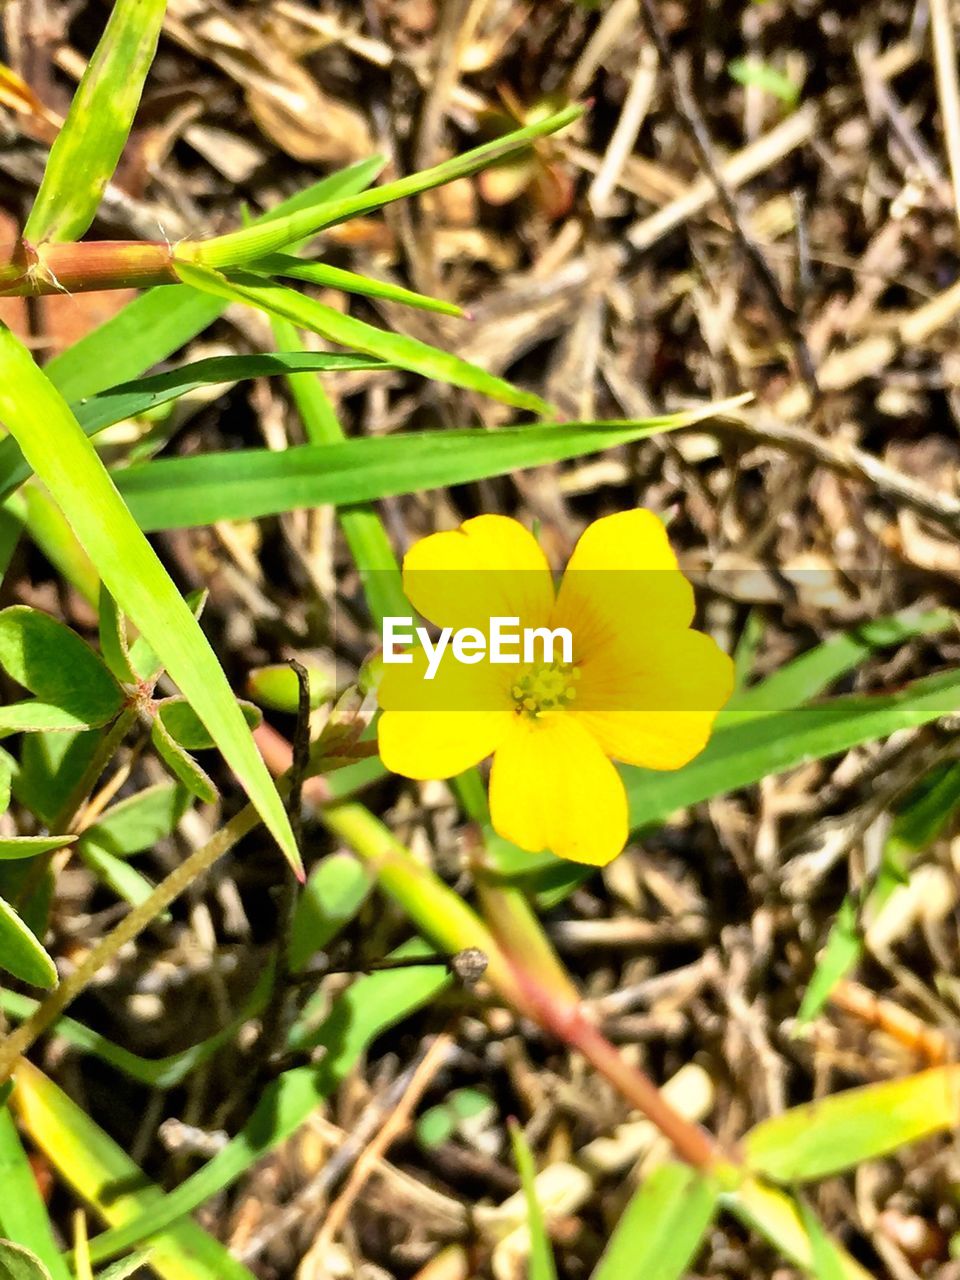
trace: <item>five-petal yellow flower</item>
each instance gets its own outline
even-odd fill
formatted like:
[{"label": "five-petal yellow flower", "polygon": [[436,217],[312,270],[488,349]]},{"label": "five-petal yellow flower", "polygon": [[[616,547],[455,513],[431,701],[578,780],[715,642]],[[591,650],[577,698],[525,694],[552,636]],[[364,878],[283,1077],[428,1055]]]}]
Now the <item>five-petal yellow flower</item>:
[{"label": "five-petal yellow flower", "polygon": [[501,665],[485,659],[468,666],[447,656],[430,682],[423,650],[414,651],[410,665],[386,665],[380,687],[379,751],[385,766],[397,774],[420,780],[451,777],[493,754],[490,788],[491,822],[499,834],[530,853],[546,849],[566,859],[603,866],[623,850],[628,834],[627,794],[612,760],[657,770],[677,770],[704,749],[717,713],[733,691],[733,664],[710,637],[689,628],[694,612],[693,590],[681,573],[661,522],[651,512],[637,509],[598,519],[580,537],[557,591],[544,553],[533,535],[514,519],[489,514],[468,520],[456,530],[427,536],[414,545],[403,560],[406,597],[422,616],[440,627],[488,629],[492,618],[517,617],[522,628],[569,628],[573,641],[573,661]]}]

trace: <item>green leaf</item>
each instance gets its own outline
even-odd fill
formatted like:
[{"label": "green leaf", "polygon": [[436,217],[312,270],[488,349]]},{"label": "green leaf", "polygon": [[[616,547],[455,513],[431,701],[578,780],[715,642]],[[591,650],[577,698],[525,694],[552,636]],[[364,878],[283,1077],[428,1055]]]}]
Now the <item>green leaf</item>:
[{"label": "green leaf", "polygon": [[97,1274],[96,1280],[126,1280],[149,1264],[152,1252],[151,1248],[146,1248],[117,1261]]},{"label": "green leaf", "polygon": [[88,602],[95,605],[99,596],[100,584],[99,576],[89,557],[79,544],[68,522],[43,485],[33,481],[8,501],[7,506],[23,523],[30,538],[62,576]]},{"label": "green leaf", "polygon": [[[284,1072],[264,1089],[257,1107],[239,1134],[220,1152],[158,1204],[121,1229],[109,1230],[91,1243],[93,1261],[105,1260],[166,1228],[227,1187],[294,1132],[341,1083],[368,1045],[380,1034],[412,1012],[433,1000],[450,981],[445,967],[412,967],[373,974],[356,981],[334,1002],[322,1023],[308,1034],[302,1024],[291,1032],[287,1048],[293,1053],[323,1047],[328,1051],[318,1062]],[[391,954],[399,957],[433,953],[432,947],[417,940]]]},{"label": "green leaf", "polygon": [[[22,1059],[16,1070],[12,1104],[24,1129],[74,1191],[109,1224],[121,1227],[164,1205],[168,1198],[161,1188],[150,1182],[128,1155],[72,1100],[28,1061]],[[192,1220],[186,1219],[164,1228],[151,1242],[151,1268],[164,1280],[254,1280],[253,1274]]]},{"label": "green leaf", "polygon": [[418,1142],[427,1149],[440,1146],[452,1136],[456,1126],[456,1118],[445,1105],[438,1105],[430,1108],[417,1118],[415,1125],[415,1131]]},{"label": "green leaf", "polygon": [[[163,662],[143,635],[138,635],[130,646],[129,653],[131,665],[138,678],[152,686],[163,671]],[[199,621],[208,598],[208,591],[204,589],[187,594],[186,604],[195,620]]]},{"label": "green leaf", "polygon": [[798,1014],[798,1028],[806,1024],[820,1012],[837,981],[850,971],[863,953],[864,941],[859,923],[862,913],[875,917],[896,889],[907,878],[910,862],[932,843],[960,805],[960,762],[938,768],[907,797],[895,818],[885,842],[877,879],[861,904],[855,895],[848,895],[842,903],[813,976],[805,992]]},{"label": "green leaf", "polygon": [[59,835],[57,836],[24,836],[0,838],[0,860],[16,860],[31,857],[67,846],[78,838],[73,835]]},{"label": "green leaf", "polygon": [[12,1241],[0,1239],[0,1280],[51,1280],[50,1271],[31,1250]]},{"label": "green leaf", "polygon": [[529,1280],[558,1280],[552,1250],[536,1188],[536,1174],[533,1156],[521,1126],[511,1118],[509,1126],[514,1158],[520,1175],[527,1211],[527,1225],[530,1237],[530,1261],[527,1275]]},{"label": "green leaf", "polygon": [[949,671],[909,683],[895,694],[835,697],[822,703],[777,714],[752,717],[741,723],[735,711],[721,718],[721,724],[703,753],[682,769],[667,773],[623,767],[622,771],[627,787],[632,828],[663,823],[674,812],[706,799],[740,788],[807,762],[842,753],[862,743],[884,737],[901,728],[915,727],[954,712],[960,698],[960,671]]},{"label": "green leaf", "polygon": [[714,1183],[692,1168],[675,1163],[666,1163],[655,1169],[643,1182],[626,1207],[590,1280],[681,1280],[696,1254],[715,1215],[719,1191]]},{"label": "green leaf", "polygon": [[206,803],[214,803],[217,797],[217,790],[209,776],[197,763],[173,738],[160,717],[156,716],[151,725],[151,741],[163,761],[190,793]]},{"label": "green leaf", "polygon": [[33,933],[17,913],[4,899],[0,898],[0,968],[27,983],[46,989],[54,988],[58,982],[57,970],[52,960]]},{"label": "green leaf", "polygon": [[[137,906],[148,897],[155,887],[149,880],[127,862],[91,841],[79,848],[80,857],[87,866],[120,898],[133,906]],[[167,912],[159,919],[169,919],[171,915]]]},{"label": "green leaf", "polygon": [[0,327],[0,420],[17,439],[27,460],[47,486],[99,571],[107,590],[161,658],[170,675],[202,719],[257,810],[293,867],[300,868],[299,854],[284,806],[253,740],[220,665],[184,600],[124,505],[89,440],[84,435],[63,400],[33,362],[27,350],[5,329]]},{"label": "green leaf", "polygon": [[909,611],[872,621],[832,637],[779,668],[759,683],[736,693],[726,708],[728,714],[734,711],[742,718],[746,713],[760,714],[786,710],[802,705],[820,694],[834,681],[855,669],[876,650],[902,644],[913,638],[949,629],[955,625],[955,616],[950,610],[939,609],[921,613]]},{"label": "green leaf", "polygon": [[173,832],[190,803],[189,795],[183,786],[172,783],[157,783],[110,806],[97,822],[86,828],[80,835],[80,847],[92,843],[118,857],[126,857],[150,848]]},{"label": "green leaf", "polygon": [[845,1280],[845,1272],[840,1258],[816,1215],[803,1198],[799,1197],[797,1201],[799,1212],[810,1243],[812,1270],[815,1280]]},{"label": "green leaf", "polygon": [[575,423],[506,427],[491,432],[471,429],[398,433],[321,445],[303,445],[281,451],[249,450],[158,460],[117,471],[114,478],[141,527],[147,531],[208,524],[223,519],[250,519],[328,503],[340,506],[473,481],[590,454],[683,426],[688,420],[678,415],[633,423]]},{"label": "green leaf", "polygon": [[124,696],[116,681],[93,650],[70,629],[49,615],[25,606],[16,605],[0,611],[0,663],[11,677],[45,703],[69,715],[76,726],[100,726],[115,718],[123,706]]},{"label": "green leaf", "polygon": [[327,202],[301,212],[274,219],[271,225],[249,227],[205,242],[179,246],[185,256],[188,252],[194,261],[212,267],[229,267],[253,262],[292,243],[314,235],[323,229],[390,203],[470,175],[513,153],[539,138],[558,131],[575,121],[582,113],[582,107],[570,106],[564,110],[440,164],[361,194]]},{"label": "green leaf", "polygon": [[[0,1200],[0,1233],[7,1238],[28,1246],[56,1280],[70,1280],[70,1274],[56,1244],[49,1216],[39,1190],[34,1172],[21,1143],[17,1130],[8,1107],[4,1105],[0,1107],[0,1183],[4,1193]],[[4,1270],[0,1262],[0,1276]]]},{"label": "green leaf", "polygon": [[[215,746],[213,739],[190,704],[180,696],[160,700],[156,705],[156,713],[170,737],[181,747],[188,751],[210,749]],[[252,729],[262,722],[262,712],[253,704],[243,700],[237,700],[246,722]]]},{"label": "green leaf", "polygon": [[[735,1191],[724,1196],[724,1203],[739,1219],[759,1234],[795,1265],[810,1271],[815,1267],[815,1260],[810,1235],[794,1199],[780,1189],[751,1178],[745,1178]],[[875,1280],[868,1272],[856,1262],[838,1245],[824,1237],[820,1242],[818,1255],[821,1265],[828,1251],[844,1280]]]},{"label": "green leaf", "polygon": [[23,740],[20,753],[20,768],[13,781],[13,791],[19,802],[46,824],[52,823],[80,781],[98,748],[101,736],[97,731],[68,733],[35,733]]},{"label": "green leaf", "polygon": [[[121,379],[135,379],[153,365],[180,349],[212,323],[224,311],[226,303],[182,286],[159,286],[135,299],[105,323],[53,359],[45,367],[49,378],[68,402],[89,397]],[[302,208],[352,195],[365,189],[383,166],[382,158],[374,156],[325,177],[253,221],[254,226]]]},{"label": "green leaf", "polygon": [[390,283],[331,266],[320,261],[306,261],[286,254],[274,254],[250,264],[250,271],[261,276],[291,278],[364,296],[379,298],[424,310],[463,318],[463,309],[450,302],[430,297]]},{"label": "green leaf", "polygon": [[[242,1026],[262,1012],[273,989],[273,973],[268,965],[261,974],[253,991],[241,1010],[230,1023],[212,1036],[178,1053],[155,1059],[144,1057],[116,1044],[84,1025],[69,1018],[60,1018],[56,1023],[56,1034],[74,1047],[90,1053],[131,1079],[158,1090],[176,1088],[194,1071],[210,1060],[223,1045],[233,1040]],[[18,993],[0,989],[0,1007],[7,1016],[23,1021],[37,1010],[38,1002]]]},{"label": "green leaf", "polygon": [[293,973],[301,972],[312,955],[326,947],[356,915],[371,890],[372,878],[367,868],[349,853],[334,853],[323,859],[312,871],[299,897],[293,919],[289,947],[289,964]]},{"label": "green leaf", "polygon": [[109,593],[101,585],[98,613],[98,625],[101,653],[105,663],[117,681],[129,684],[135,684],[137,679],[136,673],[131,666],[125,623]]},{"label": "green leaf", "polygon": [[902,1146],[960,1125],[960,1066],[936,1067],[909,1077],[848,1090],[791,1110],[756,1125],[742,1141],[745,1165],[751,1172],[778,1182],[791,1184],[822,1178],[895,1151]]},{"label": "green leaf", "polygon": [[784,74],[769,64],[760,60],[739,58],[729,61],[728,70],[731,77],[739,83],[745,85],[754,85],[776,97],[789,106],[795,106],[799,99],[800,91],[798,86]]},{"label": "green leaf", "polygon": [[204,267],[176,261],[175,266],[182,281],[199,290],[232,302],[241,302],[290,321],[331,341],[378,358],[427,378],[475,391],[507,404],[549,416],[552,410],[539,396],[518,389],[508,382],[454,355],[414,338],[380,329],[288,288],[274,284],[250,273],[233,273],[229,277]]},{"label": "green leaf", "polygon": [[166,0],[116,0],[105,30],[77,88],[65,122],[50,151],[42,182],[23,234],[31,243],[80,239],[94,220],[104,189],[113,174],[130,131],[156,47],[164,15]]}]

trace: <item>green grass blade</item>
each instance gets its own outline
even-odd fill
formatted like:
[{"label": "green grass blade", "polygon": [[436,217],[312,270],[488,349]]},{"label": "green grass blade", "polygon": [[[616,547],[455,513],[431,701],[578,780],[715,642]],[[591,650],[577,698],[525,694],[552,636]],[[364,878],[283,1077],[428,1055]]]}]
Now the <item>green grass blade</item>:
[{"label": "green grass blade", "polygon": [[[338,1087],[365,1048],[380,1033],[437,996],[450,980],[445,967],[409,967],[370,975],[352,984],[334,1003],[325,1021],[310,1040],[311,1045],[327,1047],[328,1053],[315,1064],[286,1071],[264,1090],[257,1108],[243,1129],[221,1152],[156,1205],[124,1227],[103,1233],[90,1244],[93,1261],[102,1261],[161,1231],[236,1181],[259,1160],[302,1125],[308,1117]],[[417,941],[393,955],[432,954],[434,948]]]},{"label": "green grass blade", "polygon": [[590,1280],[680,1280],[686,1273],[715,1215],[718,1196],[717,1187],[695,1169],[675,1163],[667,1163],[658,1167],[646,1178],[625,1209]]},{"label": "green grass blade", "polygon": [[[223,311],[227,303],[183,286],[161,286],[138,297],[115,316],[48,363],[45,371],[66,400],[75,401],[103,390],[119,380],[134,379],[157,362],[164,360],[211,324]],[[316,203],[341,199],[363,191],[381,170],[384,161],[376,156],[357,163],[324,178],[254,220],[254,226]]]},{"label": "green grass blade", "polygon": [[570,106],[562,111],[440,164],[361,194],[326,203],[322,206],[276,219],[272,226],[249,227],[212,240],[189,246],[195,261],[213,267],[227,267],[251,263],[294,242],[313,235],[323,229],[358,215],[370,212],[396,200],[414,195],[472,174],[521,149],[537,139],[558,131],[570,124],[582,114],[580,106]]},{"label": "green grass blade", "polygon": [[464,317],[463,309],[453,303],[426,295],[383,281],[329,265],[318,261],[302,260],[290,255],[274,254],[250,264],[250,271],[261,276],[291,278],[359,295],[383,299],[427,311],[458,317]]},{"label": "green grass blade", "polygon": [[946,630],[956,625],[955,615],[946,608],[921,613],[909,612],[878,619],[834,636],[788,662],[760,682],[735,694],[726,708],[742,717],[747,713],[760,714],[786,710],[802,705],[823,692],[832,682],[854,670],[872,653],[879,649],[902,644],[913,638]]},{"label": "green grass blade", "polygon": [[745,1165],[753,1173],[780,1183],[790,1184],[822,1178],[889,1154],[905,1145],[960,1125],[960,1065],[932,1068],[909,1077],[847,1090],[793,1109],[756,1125],[742,1141]]},{"label": "green grass blade", "polygon": [[628,768],[622,770],[627,787],[632,828],[663,823],[673,812],[714,796],[743,787],[806,762],[839,754],[860,744],[890,735],[898,729],[916,727],[955,711],[960,695],[960,671],[949,671],[912,682],[894,694],[838,697],[811,706],[749,719],[741,724],[735,712],[724,718],[704,752],[683,769],[670,773]]},{"label": "green grass blade", "polygon": [[551,413],[550,406],[537,395],[522,391],[506,381],[454,355],[414,338],[380,329],[288,288],[274,284],[250,273],[235,273],[228,277],[207,268],[178,261],[175,265],[180,278],[192,287],[231,302],[242,302],[316,333],[332,342],[378,358],[427,378],[481,393],[501,402],[547,416]]},{"label": "green grass blade", "polygon": [[824,1256],[828,1253],[844,1280],[875,1280],[872,1276],[839,1246],[826,1238],[818,1242],[818,1254],[815,1258],[809,1232],[794,1199],[777,1187],[770,1186],[754,1178],[746,1178],[734,1193],[724,1197],[725,1204],[737,1218],[759,1234],[793,1264],[811,1273],[818,1259],[822,1267]]},{"label": "green grass blade", "polygon": [[810,1243],[812,1271],[815,1280],[845,1280],[843,1264],[817,1216],[803,1198],[798,1197],[797,1206]]},{"label": "green grass blade", "polygon": [[141,527],[146,531],[208,524],[219,520],[256,518],[298,508],[329,504],[340,506],[375,501],[381,498],[469,482],[594,453],[682,426],[680,418],[661,418],[635,423],[570,423],[501,428],[492,432],[470,429],[405,433],[347,440],[329,445],[303,445],[283,451],[245,450],[152,461],[115,472],[115,480]]},{"label": "green grass blade", "polygon": [[[204,387],[252,378],[306,371],[319,372],[371,369],[390,367],[373,358],[336,353],[281,352],[264,354],[213,357],[187,364],[172,371],[118,385],[71,406],[79,424],[88,437],[118,422],[142,414]],[[32,473],[15,440],[8,436],[0,442],[0,503],[6,498]]]},{"label": "green grass blade", "polygon": [[104,189],[113,174],[130,131],[156,47],[165,11],[165,0],[116,0],[102,37],[79,83],[65,122],[50,151],[42,182],[23,234],[31,243],[80,239],[94,220]]},{"label": "green grass blade", "polygon": [[[353,505],[340,509],[339,519],[352,556],[361,578],[368,606],[378,628],[385,616],[402,614],[406,606],[399,567],[387,534],[377,513],[369,506]],[[319,378],[306,374],[293,373],[287,376],[287,382],[299,413],[307,439],[313,445],[335,444],[343,441],[345,437],[333,406]],[[276,342],[290,352],[302,347],[297,330],[289,321],[273,317],[271,322]]]},{"label": "green grass blade", "polygon": [[[25,1130],[76,1193],[108,1223],[119,1227],[166,1203],[165,1193],[147,1179],[140,1168],[84,1111],[33,1065],[24,1060],[17,1066],[12,1104]],[[151,1266],[163,1280],[254,1280],[253,1274],[193,1221],[186,1220],[170,1226],[151,1241]]]},{"label": "green grass blade", "polygon": [[907,879],[911,862],[934,841],[960,805],[960,762],[937,769],[908,797],[895,817],[885,842],[879,872],[862,906],[852,894],[846,897],[831,928],[826,945],[802,1000],[798,1016],[798,1025],[802,1027],[820,1012],[836,982],[850,971],[863,954],[865,944],[859,921],[862,913],[875,917],[889,899],[895,889]]},{"label": "green grass blade", "polygon": [[71,1280],[70,1273],[57,1248],[47,1210],[38,1188],[34,1172],[23,1149],[9,1107],[3,1106],[0,1110],[0,1185],[4,1189],[0,1201],[0,1235],[28,1247],[48,1269],[53,1280]]},{"label": "green grass blade", "polygon": [[284,806],[261,758],[220,665],[192,613],[122,501],[94,449],[67,406],[24,348],[6,328],[0,328],[0,420],[17,439],[27,461],[43,480],[99,572],[106,589],[162,659],[170,675],[197,712],[291,864],[299,867],[299,854]]},{"label": "green grass blade", "polygon": [[510,1120],[509,1126],[514,1158],[521,1180],[527,1212],[527,1226],[530,1238],[530,1259],[527,1280],[558,1280],[552,1249],[537,1192],[535,1164],[531,1150],[521,1127],[515,1120]]}]

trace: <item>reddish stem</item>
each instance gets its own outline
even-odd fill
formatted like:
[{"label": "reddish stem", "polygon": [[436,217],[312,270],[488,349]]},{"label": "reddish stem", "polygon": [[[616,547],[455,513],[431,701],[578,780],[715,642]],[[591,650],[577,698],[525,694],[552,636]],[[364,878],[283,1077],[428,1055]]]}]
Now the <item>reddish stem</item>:
[{"label": "reddish stem", "polygon": [[164,242],[97,241],[34,246],[22,241],[0,259],[0,296],[36,296],[124,288],[138,288],[178,282],[172,245]]}]

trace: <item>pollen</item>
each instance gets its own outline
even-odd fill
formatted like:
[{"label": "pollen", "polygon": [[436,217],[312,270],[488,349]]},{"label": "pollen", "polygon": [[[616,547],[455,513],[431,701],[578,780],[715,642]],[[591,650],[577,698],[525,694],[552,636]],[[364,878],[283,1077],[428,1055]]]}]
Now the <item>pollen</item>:
[{"label": "pollen", "polygon": [[569,706],[576,698],[576,682],[580,677],[580,670],[572,664],[559,663],[533,665],[514,683],[511,690],[515,713],[535,720],[549,712],[557,711]]}]

